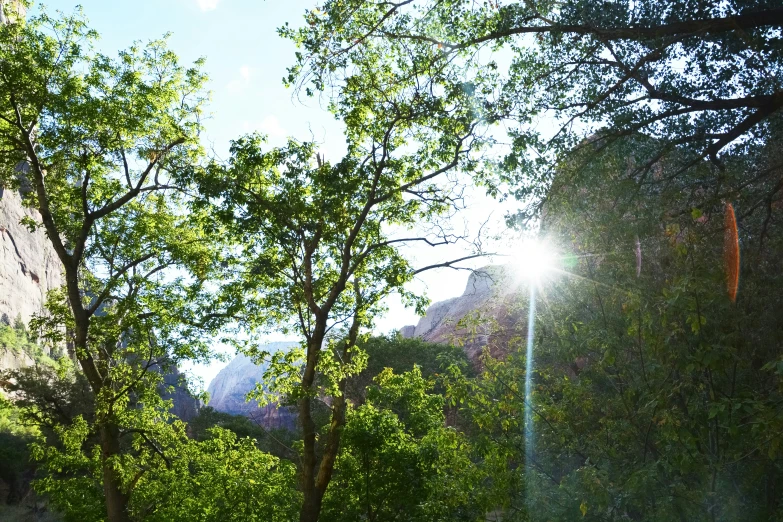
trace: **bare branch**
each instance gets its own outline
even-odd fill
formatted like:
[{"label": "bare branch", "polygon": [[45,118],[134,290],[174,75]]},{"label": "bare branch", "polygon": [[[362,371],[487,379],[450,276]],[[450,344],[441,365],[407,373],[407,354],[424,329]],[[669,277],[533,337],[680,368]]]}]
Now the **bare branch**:
[{"label": "bare branch", "polygon": [[430,265],[414,270],[411,274],[416,275],[425,271],[440,268],[451,268],[457,270],[474,270],[469,268],[452,266],[457,263],[468,260],[483,257],[488,257],[498,255],[495,253],[482,253],[478,254],[475,254],[463,257],[453,260],[441,263]]}]

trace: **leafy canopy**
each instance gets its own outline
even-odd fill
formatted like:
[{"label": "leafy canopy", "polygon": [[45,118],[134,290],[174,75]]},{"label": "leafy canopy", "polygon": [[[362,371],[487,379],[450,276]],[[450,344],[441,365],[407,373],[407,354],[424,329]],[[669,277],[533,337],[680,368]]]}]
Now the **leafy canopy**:
[{"label": "leafy canopy", "polygon": [[[312,93],[340,88],[371,72],[376,63],[389,64],[396,90],[408,90],[412,101],[422,85],[435,104],[459,88],[475,93],[484,121],[506,123],[511,147],[501,150],[506,159],[498,163],[509,185],[505,189],[529,205],[520,217],[537,217],[559,165],[573,160],[585,137],[593,136],[600,145],[595,153],[625,137],[641,134],[657,138],[657,145],[630,167],[626,177],[640,183],[649,183],[653,167],[664,157],[669,159],[675,178],[707,157],[714,165],[711,182],[719,190],[737,190],[757,179],[773,176],[765,167],[746,163],[747,172],[738,183],[722,184],[723,169],[753,155],[776,135],[783,103],[781,82],[783,10],[774,0],[750,0],[693,2],[685,0],[662,2],[655,0],[604,2],[577,0],[558,2],[439,0],[405,0],[398,2],[351,0],[330,0],[306,13],[302,28],[282,27],[280,32],[301,48],[287,81]],[[366,95],[381,99],[382,89]],[[725,194],[709,195],[714,202]]]}]

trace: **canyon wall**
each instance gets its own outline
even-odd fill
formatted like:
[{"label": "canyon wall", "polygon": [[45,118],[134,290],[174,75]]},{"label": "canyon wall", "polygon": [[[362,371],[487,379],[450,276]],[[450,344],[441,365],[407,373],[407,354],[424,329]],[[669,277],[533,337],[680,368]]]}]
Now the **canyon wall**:
[{"label": "canyon wall", "polygon": [[[296,412],[286,408],[278,408],[274,405],[270,405],[260,408],[256,401],[246,401],[246,395],[255,388],[257,383],[261,382],[264,374],[269,368],[268,362],[258,366],[246,355],[238,354],[228,365],[222,369],[210,383],[207,390],[210,397],[208,405],[218,411],[231,414],[247,416],[266,428],[283,428],[294,429],[297,421]],[[299,343],[293,342],[275,342],[267,345],[263,348],[270,352],[290,349]]]},{"label": "canyon wall", "polygon": [[[43,312],[48,291],[60,287],[64,282],[62,269],[58,258],[42,228],[32,232],[20,223],[25,216],[39,222],[40,217],[36,210],[24,207],[19,193],[14,190],[0,189],[0,322],[7,325],[14,324],[17,318],[27,325],[34,314]],[[9,368],[16,368],[33,362],[24,354],[15,354],[0,346],[0,369]]]}]

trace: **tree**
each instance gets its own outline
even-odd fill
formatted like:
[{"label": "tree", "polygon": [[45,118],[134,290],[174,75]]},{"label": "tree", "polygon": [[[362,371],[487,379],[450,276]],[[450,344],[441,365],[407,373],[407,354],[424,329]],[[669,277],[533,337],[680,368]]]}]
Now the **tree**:
[{"label": "tree", "polygon": [[[591,185],[573,185],[554,180],[542,226],[549,239],[574,256],[567,273],[544,284],[539,299],[532,375],[528,375],[525,355],[513,356],[504,361],[486,360],[480,379],[452,378],[448,395],[461,401],[461,413],[475,428],[474,444],[490,443],[518,470],[517,484],[509,503],[532,520],[591,518],[598,520],[769,520],[780,516],[780,356],[777,349],[780,332],[780,214],[751,213],[740,223],[739,238],[743,259],[736,303],[727,292],[723,254],[726,229],[725,205],[695,207],[686,215],[676,212],[691,196],[676,185],[643,187],[635,205],[614,205],[635,186],[613,168],[646,141],[634,137],[627,143],[616,142],[604,159],[580,177]],[[710,168],[703,164],[681,175],[677,182],[687,185]],[[755,195],[743,193],[735,203],[738,209],[748,208]],[[578,163],[562,166],[565,181],[572,179],[567,169],[583,167]],[[532,396],[524,397],[525,379],[533,379]]]},{"label": "tree", "polygon": [[[177,420],[156,436],[154,446],[136,441],[134,464],[144,468],[144,474],[135,474],[127,512],[132,520],[173,521],[192,521],[247,520],[287,522],[295,516],[301,496],[296,489],[296,467],[292,462],[279,459],[259,449],[252,438],[241,438],[231,431],[220,428],[211,428],[207,439],[200,441],[190,439],[186,436],[184,423]],[[100,451],[85,453],[82,448],[91,436],[88,422],[78,418],[67,430],[59,430],[63,448],[59,449],[39,443],[32,445],[33,452],[50,453],[45,463],[47,474],[38,479],[38,489],[45,492],[50,503],[58,507],[66,522],[105,520],[105,505],[100,485],[101,467]],[[73,473],[67,481],[59,477],[64,473]]]},{"label": "tree", "polygon": [[487,472],[467,438],[456,430],[445,426],[444,397],[431,392],[432,382],[424,379],[418,367],[414,367],[411,371],[396,375],[388,368],[377,375],[374,385],[367,387],[367,403],[348,411],[343,443],[337,460],[334,483],[326,496],[322,520],[423,521],[485,520],[491,498],[486,489]]},{"label": "tree", "polygon": [[103,489],[105,515],[112,521],[129,520],[127,508],[133,484],[144,468],[134,468],[132,454],[138,443],[155,449],[154,436],[165,431],[166,405],[157,392],[161,371],[177,359],[205,357],[209,350],[194,334],[200,326],[211,327],[199,313],[204,280],[214,262],[209,240],[198,224],[198,217],[185,215],[180,202],[184,196],[183,172],[191,170],[201,154],[198,139],[204,79],[197,62],[193,68],[184,68],[162,40],[132,47],[113,59],[95,52],[92,47],[97,35],[87,28],[80,13],[56,20],[46,14],[0,27],[0,135],[2,184],[11,187],[27,186],[25,202],[39,211],[41,221],[27,220],[30,228],[43,227],[62,264],[66,284],[48,297],[48,314],[37,318],[33,328],[55,344],[67,344],[95,399],[89,426],[83,416],[57,428],[66,445],[62,451],[52,447],[37,453],[42,458],[65,458],[76,451],[88,466],[97,466],[96,479]]},{"label": "tree", "polygon": [[418,367],[423,377],[429,379],[453,365],[463,369],[464,373],[470,373],[470,363],[467,356],[462,348],[455,346],[427,342],[417,338],[402,338],[397,332],[384,336],[373,336],[361,343],[361,349],[367,353],[367,367],[356,375],[351,377],[346,384],[346,394],[350,400],[360,403],[364,401],[367,389],[373,381],[385,368],[389,368],[398,373],[410,371],[414,366]]},{"label": "tree", "polygon": [[275,457],[258,449],[253,439],[238,437],[230,431],[219,428],[212,428],[208,439],[196,442],[182,437],[169,452],[176,456],[169,466],[159,465],[140,481],[133,499],[135,513],[138,520],[167,522],[172,521],[255,521],[286,522],[295,518],[301,495],[296,489],[296,466],[292,463]]},{"label": "tree", "polygon": [[[756,202],[753,191],[737,194],[733,205],[744,214],[739,230],[739,246],[742,252],[741,286],[735,303],[727,290],[724,257],[726,232],[725,204],[695,207],[686,216],[670,210],[682,206],[690,195],[673,184],[668,190],[644,190],[633,210],[610,210],[605,202],[601,212],[595,213],[596,200],[563,188],[553,200],[553,213],[564,217],[554,228],[568,231],[584,251],[612,253],[585,263],[580,272],[598,283],[611,281],[618,290],[570,281],[562,291],[564,302],[553,311],[555,315],[576,300],[591,303],[559,325],[550,325],[542,349],[573,360],[577,352],[591,361],[577,379],[543,397],[544,409],[553,417],[565,419],[571,431],[579,434],[582,453],[599,466],[578,478],[574,475],[575,487],[585,487],[590,473],[625,479],[625,510],[651,520],[676,518],[693,520],[772,519],[779,515],[778,488],[781,470],[776,464],[778,397],[780,377],[773,368],[779,358],[775,346],[781,325],[773,318],[780,305],[773,289],[779,285],[779,215],[747,212]],[[605,175],[589,175],[605,198],[616,190],[611,170],[604,167]],[[707,166],[700,166],[678,181],[685,185],[705,175]],[[602,494],[618,504],[619,492],[604,484]],[[767,490],[745,489],[760,480],[767,484]],[[668,506],[656,501],[665,495],[673,499]],[[641,271],[638,264],[636,252],[641,252]],[[548,398],[561,397],[557,406]],[[622,157],[626,149],[612,151]]]},{"label": "tree", "polygon": [[[394,62],[398,70],[396,81],[418,85],[462,85],[476,93],[484,107],[484,117],[510,126],[511,147],[500,164],[510,185],[505,191],[525,201],[524,220],[537,217],[559,164],[597,159],[613,144],[630,136],[642,134],[656,138],[655,144],[623,168],[626,178],[642,184],[665,184],[707,159],[714,165],[707,175],[689,186],[679,185],[699,201],[713,203],[732,198],[737,191],[754,189],[757,182],[776,180],[773,167],[753,162],[779,133],[783,98],[783,48],[778,34],[783,26],[783,9],[775,1],[757,0],[691,2],[646,0],[596,3],[588,0],[553,2],[404,0],[397,2],[354,0],[332,0],[306,14],[304,28],[282,27],[281,32],[302,47],[288,80],[304,88],[328,91],[369,70],[377,60]],[[774,182],[754,197],[760,206],[782,190]],[[577,155],[589,135],[593,137],[590,155]],[[656,169],[666,157],[670,171],[663,176]],[[555,126],[541,124],[544,117],[551,117]]]},{"label": "tree", "polygon": [[[346,377],[362,368],[361,358],[355,359],[357,342],[381,308],[383,297],[397,291],[410,303],[423,304],[403,287],[418,272],[485,255],[480,252],[415,270],[397,250],[405,244],[442,245],[463,239],[447,226],[439,226],[437,218],[460,207],[461,173],[483,173],[481,159],[473,155],[485,141],[478,135],[473,94],[456,88],[438,99],[423,91],[411,99],[407,87],[394,87],[394,65],[382,63],[373,73],[354,78],[334,102],[334,113],[347,123],[348,154],[335,165],[318,158],[316,144],[290,141],[287,146],[262,152],[262,137],[250,135],[233,142],[229,165],[212,165],[200,186],[219,223],[226,227],[237,244],[233,283],[225,285],[228,298],[235,303],[234,317],[244,316],[250,326],[295,330],[303,339],[303,351],[274,357],[272,392],[297,403],[303,436],[302,479],[304,502],[299,520],[316,521],[338,452],[346,405],[344,394]],[[319,446],[313,414],[314,401],[327,396],[331,419],[325,442]],[[368,100],[366,92],[384,91],[383,100]],[[419,224],[421,233],[409,234]],[[301,368],[295,355],[303,356]]]}]

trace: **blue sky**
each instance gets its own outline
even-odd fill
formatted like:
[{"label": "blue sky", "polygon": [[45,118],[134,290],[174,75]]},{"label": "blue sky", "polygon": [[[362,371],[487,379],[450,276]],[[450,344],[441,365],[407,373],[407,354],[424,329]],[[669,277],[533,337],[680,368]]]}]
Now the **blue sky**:
[{"label": "blue sky", "polygon": [[[206,71],[209,76],[212,99],[210,105],[211,119],[207,122],[206,143],[213,143],[217,152],[225,153],[230,139],[248,131],[259,130],[269,135],[272,142],[278,142],[288,135],[307,137],[311,135],[323,142],[328,154],[338,156],[342,149],[341,125],[313,99],[292,100],[292,91],[283,87],[282,80],[288,66],[293,63],[294,46],[277,35],[276,28],[287,22],[298,26],[305,10],[314,6],[316,1],[288,0],[81,0],[81,4],[92,28],[101,34],[99,48],[109,56],[137,41],[156,39],[170,32],[170,46],[184,62],[191,62],[200,57],[206,57]],[[49,11],[72,12],[77,4],[75,0],[55,0],[41,3]]]},{"label": "blue sky", "polygon": [[[272,145],[282,144],[287,136],[318,140],[327,159],[338,160],[344,149],[342,126],[314,99],[293,99],[291,90],[283,86],[282,79],[294,58],[295,46],[277,35],[276,29],[286,23],[300,26],[305,9],[316,6],[316,0],[81,0],[81,5],[92,28],[100,33],[99,49],[105,54],[112,55],[136,41],[148,41],[172,32],[169,44],[185,63],[206,57],[205,69],[210,79],[209,85],[212,95],[203,143],[225,159],[230,140],[246,132],[259,131],[267,134]],[[458,295],[464,290],[468,272],[447,270],[425,272],[413,286],[415,291],[425,292],[434,302]],[[474,228],[491,214],[497,221],[502,218],[504,207],[477,192],[472,198],[470,209],[459,220]],[[377,325],[376,331],[385,332],[418,322],[413,310],[404,308],[396,297],[388,300],[389,312]],[[444,253],[425,249],[410,249],[405,253],[420,266],[465,255],[465,251],[455,246]],[[218,361],[210,365],[196,365],[185,369],[203,380],[204,387],[225,364]],[[57,10],[70,13],[78,3],[71,0],[51,0],[43,4],[50,13]],[[483,259],[472,266],[480,266],[489,262]],[[269,340],[283,340],[273,336]]]}]

